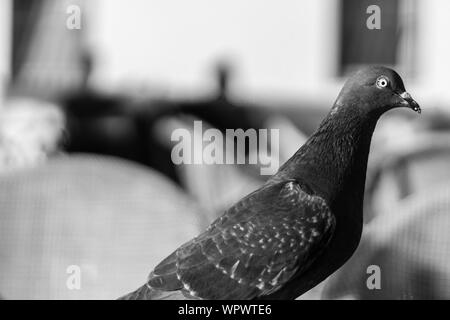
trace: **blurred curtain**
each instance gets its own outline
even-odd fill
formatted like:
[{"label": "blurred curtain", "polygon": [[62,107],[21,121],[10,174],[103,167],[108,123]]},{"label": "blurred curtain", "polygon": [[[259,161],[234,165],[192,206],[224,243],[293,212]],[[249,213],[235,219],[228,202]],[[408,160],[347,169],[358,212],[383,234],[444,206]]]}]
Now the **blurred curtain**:
[{"label": "blurred curtain", "polygon": [[82,28],[84,26],[85,10],[84,1],[80,0],[15,0],[13,7],[13,38],[12,89],[14,93],[24,94],[47,98],[52,97],[77,86],[81,77],[79,65],[79,58],[82,48],[82,42],[83,28],[79,30],[69,30],[66,26],[66,21],[70,14],[66,13],[68,5],[78,5],[81,9]]},{"label": "blurred curtain", "polygon": [[27,0],[15,0],[13,3],[13,39],[12,44],[13,48],[12,63],[12,78],[14,81],[20,67],[24,63],[27,51],[28,52],[31,41],[30,41],[35,32],[34,32],[41,13],[44,2],[44,0],[37,0],[33,1]]},{"label": "blurred curtain", "polygon": [[[376,64],[395,65],[397,62],[397,54],[399,42],[401,35],[399,25],[400,5],[399,0],[342,0],[341,5],[341,73],[345,73],[362,64]],[[366,11],[370,5],[378,5],[381,10],[381,29],[367,29],[366,22],[370,15]]]}]

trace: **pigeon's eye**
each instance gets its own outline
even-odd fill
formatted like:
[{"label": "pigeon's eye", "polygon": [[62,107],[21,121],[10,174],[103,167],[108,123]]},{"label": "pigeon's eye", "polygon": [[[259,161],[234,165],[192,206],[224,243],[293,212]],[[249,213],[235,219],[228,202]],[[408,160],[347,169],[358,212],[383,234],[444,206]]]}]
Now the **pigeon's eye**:
[{"label": "pigeon's eye", "polygon": [[389,85],[389,81],[386,77],[382,76],[377,79],[376,84],[378,88],[384,88],[388,86]]}]

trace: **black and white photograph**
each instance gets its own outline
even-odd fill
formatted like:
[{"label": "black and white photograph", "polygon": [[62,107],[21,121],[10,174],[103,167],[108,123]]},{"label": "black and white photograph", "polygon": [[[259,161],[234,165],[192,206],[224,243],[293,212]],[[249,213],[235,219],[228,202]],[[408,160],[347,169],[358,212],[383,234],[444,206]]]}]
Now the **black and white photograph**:
[{"label": "black and white photograph", "polygon": [[[288,307],[298,311],[307,300],[450,300],[450,40],[450,0],[0,0],[0,300],[109,300],[126,308],[131,300],[178,300],[164,308],[181,319],[200,319],[231,315],[273,316],[284,309],[274,300],[292,300]],[[222,304],[210,305],[205,300],[222,300]]]}]

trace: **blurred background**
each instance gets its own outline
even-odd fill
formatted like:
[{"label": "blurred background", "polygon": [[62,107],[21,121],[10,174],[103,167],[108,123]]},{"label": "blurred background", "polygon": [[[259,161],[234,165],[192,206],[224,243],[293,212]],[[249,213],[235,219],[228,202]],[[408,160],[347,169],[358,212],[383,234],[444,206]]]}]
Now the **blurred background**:
[{"label": "blurred background", "polygon": [[[268,176],[260,176],[259,165],[173,165],[171,133],[179,127],[192,131],[194,120],[202,120],[205,128],[230,129],[279,129],[280,165],[301,146],[330,108],[348,74],[362,65],[379,64],[393,67],[402,75],[406,87],[423,109],[422,117],[407,110],[392,111],[379,122],[373,140],[368,169],[365,203],[365,228],[361,245],[349,262],[327,280],[301,298],[316,299],[450,299],[450,113],[450,42],[445,40],[450,28],[450,2],[443,0],[314,0],[262,1],[88,0],[1,0],[0,13],[0,296],[5,299],[114,299],[140,286],[153,267],[181,244],[198,233],[231,204],[264,183]],[[381,8],[381,29],[368,30],[366,7],[375,4]],[[381,267],[381,289],[367,287],[368,267],[374,265]],[[80,269],[79,288],[70,287],[72,265]],[[247,155],[261,150],[246,150]]]}]

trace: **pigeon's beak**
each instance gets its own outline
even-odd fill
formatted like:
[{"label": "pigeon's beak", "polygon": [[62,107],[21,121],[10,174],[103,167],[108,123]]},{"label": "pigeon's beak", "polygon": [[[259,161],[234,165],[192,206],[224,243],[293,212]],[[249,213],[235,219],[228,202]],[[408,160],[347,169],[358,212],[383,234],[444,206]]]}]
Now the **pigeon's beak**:
[{"label": "pigeon's beak", "polygon": [[405,91],[406,92],[401,93],[400,96],[403,99],[402,104],[402,105],[406,106],[419,113],[419,114],[421,113],[421,109],[417,102],[413,99],[409,93]]}]

